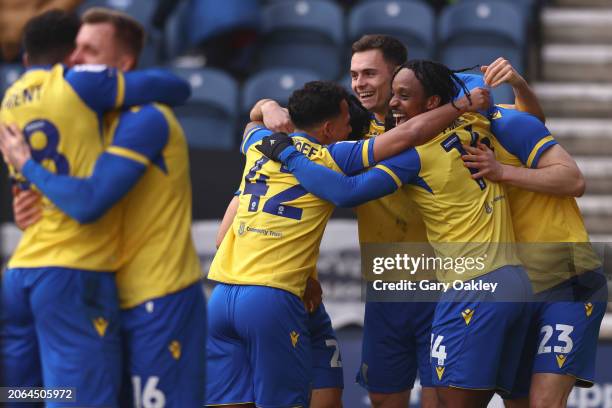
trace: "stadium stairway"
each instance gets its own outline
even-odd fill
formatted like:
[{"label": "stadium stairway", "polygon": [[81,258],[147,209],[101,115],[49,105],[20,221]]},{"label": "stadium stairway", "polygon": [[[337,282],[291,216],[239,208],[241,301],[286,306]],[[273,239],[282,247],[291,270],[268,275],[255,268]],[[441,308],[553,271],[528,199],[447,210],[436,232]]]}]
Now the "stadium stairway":
[{"label": "stadium stairway", "polygon": [[612,29],[612,0],[556,0],[542,10],[541,18],[542,26],[541,82],[536,82],[534,86],[547,116],[547,126],[560,142],[575,158],[587,181],[587,192],[578,201],[593,242],[612,242]]}]

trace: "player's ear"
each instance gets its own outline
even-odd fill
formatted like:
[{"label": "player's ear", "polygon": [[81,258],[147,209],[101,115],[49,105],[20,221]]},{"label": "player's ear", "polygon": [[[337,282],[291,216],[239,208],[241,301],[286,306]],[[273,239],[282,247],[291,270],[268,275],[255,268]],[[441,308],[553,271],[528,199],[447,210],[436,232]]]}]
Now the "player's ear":
[{"label": "player's ear", "polygon": [[432,95],[427,99],[427,103],[426,106],[427,110],[431,110],[436,108],[440,106],[441,100],[440,96],[436,95]]},{"label": "player's ear", "polygon": [[126,72],[136,68],[137,61],[135,57],[126,53],[126,54],[122,55],[118,62],[117,67],[118,68],[122,71]]}]

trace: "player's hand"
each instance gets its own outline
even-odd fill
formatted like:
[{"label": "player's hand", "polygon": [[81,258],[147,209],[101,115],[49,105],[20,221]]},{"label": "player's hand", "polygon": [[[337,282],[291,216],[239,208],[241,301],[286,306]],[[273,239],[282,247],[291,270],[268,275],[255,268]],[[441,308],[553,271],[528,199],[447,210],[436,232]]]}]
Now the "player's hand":
[{"label": "player's hand", "polygon": [[468,154],[462,156],[465,167],[477,169],[478,173],[472,174],[472,179],[478,179],[484,177],[492,181],[499,182],[503,180],[504,170],[503,165],[496,160],[494,153],[489,147],[479,142],[476,147],[465,145],[463,146]]},{"label": "player's hand", "polygon": [[13,188],[13,206],[14,220],[17,226],[22,230],[24,230],[37,222],[41,219],[42,215],[41,195],[37,192],[30,190],[20,190],[17,188]]},{"label": "player's hand", "polygon": [[513,68],[509,61],[502,57],[500,57],[489,65],[483,66],[480,68],[484,75],[485,84],[491,87],[496,87],[504,83],[508,83],[513,87],[521,85],[524,80],[522,76]]},{"label": "player's hand", "polygon": [[293,145],[293,140],[285,133],[280,132],[269,135],[263,138],[261,144],[256,146],[256,149],[270,159],[277,162],[281,161],[279,156],[284,149],[288,147]]},{"label": "player's hand", "polygon": [[456,102],[456,106],[460,109],[469,112],[485,111],[489,109],[490,105],[490,91],[485,88],[476,88],[472,90],[471,89],[469,99],[467,94]]},{"label": "player's hand", "polygon": [[320,284],[318,280],[309,277],[306,284],[306,288],[304,293],[303,300],[307,312],[312,313],[318,308],[322,301],[322,289]]},{"label": "player's hand", "polygon": [[7,163],[11,165],[18,171],[20,171],[27,160],[30,159],[31,155],[30,149],[21,130],[15,125],[8,125],[0,124],[0,149]]},{"label": "player's hand", "polygon": [[275,132],[279,132],[292,133],[294,130],[294,126],[292,122],[287,109],[282,107],[274,101],[271,100],[264,103],[261,107],[262,114],[265,127]]}]

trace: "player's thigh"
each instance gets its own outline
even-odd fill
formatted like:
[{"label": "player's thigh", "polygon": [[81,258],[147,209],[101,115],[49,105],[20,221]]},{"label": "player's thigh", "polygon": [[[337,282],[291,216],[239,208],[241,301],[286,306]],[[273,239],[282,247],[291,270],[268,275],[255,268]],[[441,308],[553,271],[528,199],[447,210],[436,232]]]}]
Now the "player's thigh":
[{"label": "player's thigh", "polygon": [[322,303],[314,312],[308,315],[308,328],[311,336],[312,354],[312,365],[313,373],[312,386],[313,390],[324,389],[333,389],[339,391],[340,396],[344,387],[343,376],[343,367],[339,343],[329,317]]},{"label": "player's thigh", "polygon": [[437,388],[438,398],[440,402],[440,406],[446,408],[486,408],[489,402],[494,394],[493,390],[473,390],[453,388],[445,388]]},{"label": "player's thigh", "polygon": [[166,407],[203,406],[204,400],[206,352],[206,306],[201,284],[198,282],[175,293],[151,300],[123,312],[123,332],[127,346],[128,369],[131,377],[132,395],[135,401],[140,401],[144,407],[151,403],[164,401]]},{"label": "player's thigh", "polygon": [[[42,375],[39,356],[39,349],[34,322],[34,317],[30,308],[29,299],[29,284],[22,271],[8,269],[2,275],[0,298],[0,386],[42,386]],[[21,402],[18,406],[25,406]]]},{"label": "player's thigh", "polygon": [[232,406],[232,404],[243,404],[247,406],[255,401],[253,382],[253,376],[247,350],[248,346],[247,342],[241,338],[236,330],[237,317],[234,312],[242,287],[238,285],[231,285],[219,284],[214,288],[208,303],[208,328],[206,364],[206,406]]},{"label": "player's thigh", "polygon": [[[36,285],[32,288],[31,297],[32,309],[36,319],[36,328],[39,340],[44,381],[46,387],[73,387],[78,390],[76,396],[78,405],[93,406],[115,405],[118,399],[121,377],[120,313],[114,273],[88,271],[59,268],[44,268]],[[51,407],[56,406],[53,402],[47,404]]]},{"label": "player's thigh", "polygon": [[308,317],[300,298],[286,291],[270,287],[254,286],[244,286],[235,310],[239,335],[248,343],[249,359],[253,375],[255,402],[258,407],[299,406],[307,407],[312,377],[312,352],[310,334],[308,330]]},{"label": "player's thigh", "polygon": [[412,320],[417,312],[414,303],[402,302],[367,302],[365,312],[364,331],[362,343],[362,361],[360,369],[357,375],[357,382],[371,393],[384,394],[400,393],[412,388],[416,377],[418,362],[418,351],[414,328]]},{"label": "player's thigh", "polygon": [[576,380],[573,376],[567,375],[544,373],[535,373],[533,376],[531,389],[529,397],[529,406],[532,408],[563,408],[567,406],[567,400]]},{"label": "player's thigh", "polygon": [[[586,303],[578,302],[548,302],[542,308],[539,323],[539,329],[538,346],[534,364],[534,373],[547,373],[575,377],[577,386],[591,386],[594,379],[595,362],[600,326],[607,306],[605,302]],[[565,381],[559,380],[559,392],[562,392],[562,385]],[[553,377],[552,384],[557,377]]]},{"label": "player's thigh", "polygon": [[398,392],[390,393],[383,393],[369,392],[369,396],[371,404],[373,408],[407,408],[410,400],[411,389]]},{"label": "player's thigh", "polygon": [[311,394],[311,398],[309,408],[342,408],[342,388],[318,388],[312,390]]}]

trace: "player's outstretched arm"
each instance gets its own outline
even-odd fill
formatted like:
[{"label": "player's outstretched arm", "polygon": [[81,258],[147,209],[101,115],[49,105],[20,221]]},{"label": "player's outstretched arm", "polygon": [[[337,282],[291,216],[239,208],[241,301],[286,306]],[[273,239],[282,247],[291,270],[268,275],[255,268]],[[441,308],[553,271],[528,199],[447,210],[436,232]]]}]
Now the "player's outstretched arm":
[{"label": "player's outstretched arm", "polygon": [[543,122],[545,122],[545,116],[537,97],[527,82],[512,66],[506,59],[500,57],[489,65],[482,66],[481,70],[484,74],[485,83],[489,86],[496,87],[504,83],[508,83],[512,86],[515,97],[515,106],[518,110],[529,113],[537,117]]},{"label": "player's outstretched arm", "polygon": [[552,146],[542,153],[536,168],[519,167],[501,163],[497,161],[492,150],[483,144],[479,144],[476,148],[463,145],[469,154],[463,156],[466,167],[478,169],[478,172],[472,175],[474,179],[484,177],[493,181],[502,182],[531,191],[553,195],[578,197],[583,195],[585,190],[585,180],[579,168],[567,151],[557,144]]},{"label": "player's outstretched arm", "polygon": [[32,159],[22,132],[15,126],[0,126],[0,148],[8,161],[30,181],[59,208],[72,218],[82,223],[93,222],[102,216],[132,188],[144,173],[151,159],[159,153],[167,141],[168,133],[168,126],[162,114],[151,105],[136,112],[125,112],[121,117],[113,144],[97,159],[92,175],[86,178],[73,177],[66,175],[54,174]]},{"label": "player's outstretched arm", "polygon": [[395,155],[411,147],[421,145],[428,142],[445,129],[455,120],[464,113],[488,109],[490,100],[489,91],[483,88],[476,88],[471,93],[470,97],[465,96],[458,100],[454,104],[449,103],[437,108],[416,116],[404,123],[382,134],[374,139],[374,160],[377,162]]},{"label": "player's outstretched arm", "polygon": [[409,150],[380,163],[369,171],[352,176],[348,176],[316,163],[297,151],[292,145],[279,152],[279,158],[294,175],[305,189],[315,195],[330,202],[339,207],[352,207],[389,194],[393,192],[404,183],[408,182],[414,174],[418,173],[418,154],[413,150]]},{"label": "player's outstretched arm", "polygon": [[65,78],[88,106],[93,110],[99,113],[104,113],[119,107],[141,105],[155,102],[159,102],[173,106],[182,104],[191,96],[191,86],[183,79],[166,70],[160,69],[150,69],[123,73],[115,69],[100,65],[83,65],[74,67],[67,72]]}]

